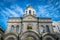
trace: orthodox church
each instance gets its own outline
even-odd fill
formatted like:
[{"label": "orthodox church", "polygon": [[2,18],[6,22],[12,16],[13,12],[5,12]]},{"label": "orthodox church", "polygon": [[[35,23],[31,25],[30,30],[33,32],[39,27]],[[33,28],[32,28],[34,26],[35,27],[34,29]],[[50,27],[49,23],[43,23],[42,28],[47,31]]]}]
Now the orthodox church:
[{"label": "orthodox church", "polygon": [[[41,18],[36,16],[36,10],[31,6],[27,6],[29,7],[26,7],[23,17],[11,17],[9,18],[7,24],[8,22],[7,28],[4,35],[4,40],[28,40],[30,38],[32,40],[42,40],[40,38],[41,36],[39,35],[41,35],[48,32],[49,33],[53,33],[53,29],[52,22],[51,18]],[[49,36],[51,39],[49,40],[54,40],[54,38],[52,38]],[[43,40],[45,40],[44,38]]]}]

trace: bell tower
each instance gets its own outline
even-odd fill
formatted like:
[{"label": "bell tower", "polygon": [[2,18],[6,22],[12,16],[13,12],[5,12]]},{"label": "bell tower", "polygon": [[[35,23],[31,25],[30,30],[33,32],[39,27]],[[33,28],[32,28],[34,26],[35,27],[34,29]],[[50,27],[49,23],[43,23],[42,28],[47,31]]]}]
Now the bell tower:
[{"label": "bell tower", "polygon": [[36,12],[35,9],[31,6],[27,6],[27,8],[26,8],[24,16],[31,15],[36,16]]}]

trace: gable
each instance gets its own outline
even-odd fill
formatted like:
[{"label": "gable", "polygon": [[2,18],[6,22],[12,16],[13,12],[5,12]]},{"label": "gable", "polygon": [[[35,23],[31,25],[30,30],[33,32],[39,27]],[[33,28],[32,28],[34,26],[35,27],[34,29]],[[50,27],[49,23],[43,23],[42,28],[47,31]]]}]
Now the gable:
[{"label": "gable", "polygon": [[30,15],[23,17],[23,21],[37,21],[37,17]]}]

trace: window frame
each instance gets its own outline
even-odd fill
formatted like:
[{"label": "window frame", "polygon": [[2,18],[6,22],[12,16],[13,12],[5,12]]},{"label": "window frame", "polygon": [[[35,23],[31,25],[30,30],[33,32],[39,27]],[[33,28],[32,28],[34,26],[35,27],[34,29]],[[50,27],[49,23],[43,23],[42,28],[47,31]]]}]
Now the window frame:
[{"label": "window frame", "polygon": [[29,14],[31,14],[31,10],[29,10]]},{"label": "window frame", "polygon": [[19,25],[16,25],[16,33],[19,33]]},{"label": "window frame", "polygon": [[11,25],[11,32],[14,32],[14,25]]}]

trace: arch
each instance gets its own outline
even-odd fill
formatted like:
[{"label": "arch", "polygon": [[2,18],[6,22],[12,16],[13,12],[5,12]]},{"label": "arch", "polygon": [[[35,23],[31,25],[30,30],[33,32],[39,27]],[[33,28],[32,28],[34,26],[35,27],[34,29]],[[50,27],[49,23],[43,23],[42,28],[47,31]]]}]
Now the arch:
[{"label": "arch", "polygon": [[35,40],[41,40],[40,36],[35,32],[33,31],[27,31],[23,33],[24,34],[19,35],[19,40],[25,40],[29,37],[31,37]]},{"label": "arch", "polygon": [[4,40],[17,40],[17,36],[18,37],[16,34],[12,33],[9,33],[5,34]]},{"label": "arch", "polygon": [[54,34],[52,34],[48,32],[46,34],[45,32],[42,36],[42,40],[56,40],[57,38],[58,37]]},{"label": "arch", "polygon": [[56,40],[53,36],[49,35],[47,35],[43,37],[42,40]]}]

